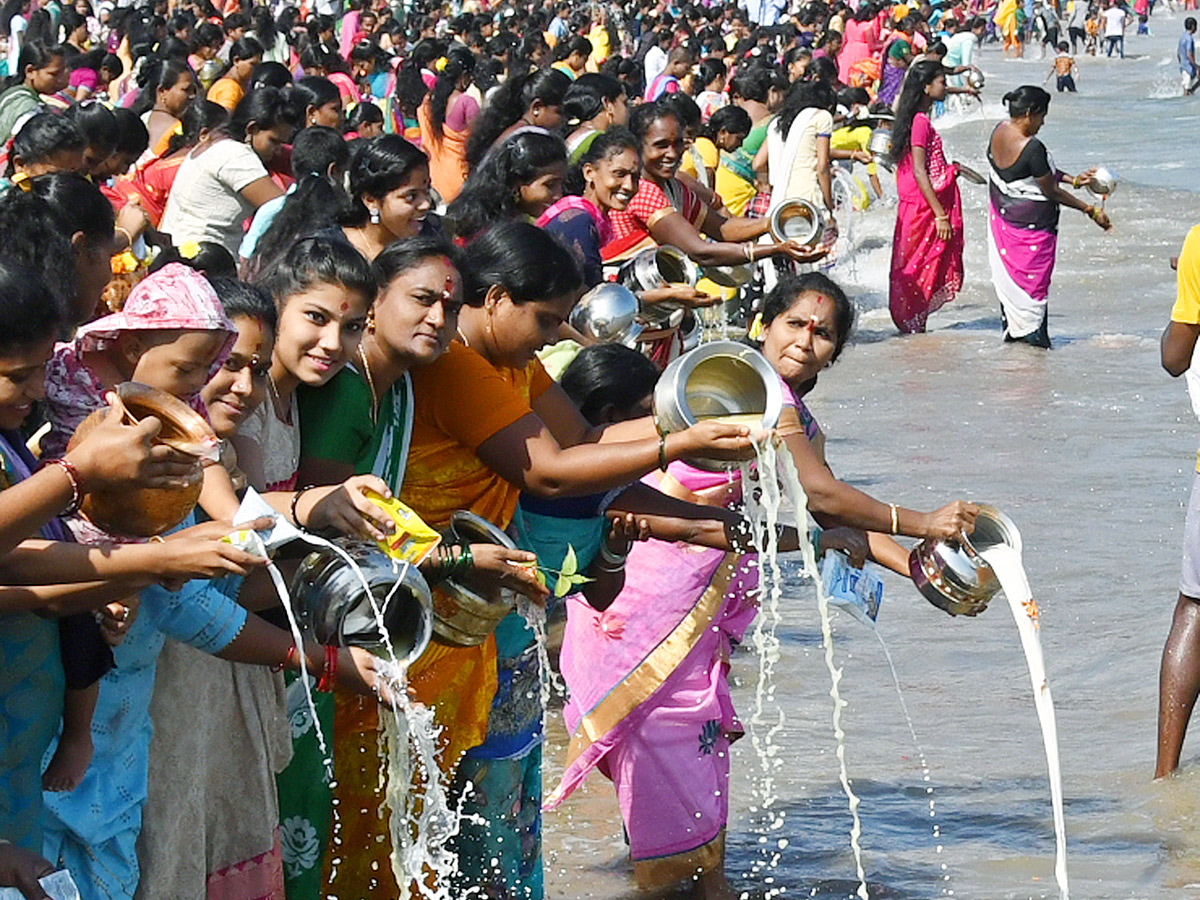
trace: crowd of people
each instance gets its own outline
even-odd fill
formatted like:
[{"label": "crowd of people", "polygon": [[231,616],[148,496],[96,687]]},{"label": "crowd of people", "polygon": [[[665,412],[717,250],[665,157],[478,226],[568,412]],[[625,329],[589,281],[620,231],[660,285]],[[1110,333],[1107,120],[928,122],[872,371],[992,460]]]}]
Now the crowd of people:
[{"label": "crowd of people", "polygon": [[[595,341],[567,324],[580,297],[651,247],[671,246],[709,274],[745,264],[758,273],[735,316],[778,374],[786,408],[779,427],[819,528],[779,536],[785,550],[805,540],[908,573],[907,555],[892,536],[951,538],[972,529],[977,507],[957,500],[929,513],[882,502],[834,478],[805,395],[846,346],[854,304],[820,268],[838,245],[837,169],[859,170],[879,197],[882,162],[895,166],[898,203],[889,300],[898,329],[916,332],[964,283],[959,167],[946,159],[934,122],[953,94],[972,94],[978,43],[1003,29],[1004,5],[813,1],[796,8],[503,2],[485,13],[326,0],[276,8],[239,2],[10,0],[0,12],[9,76],[0,97],[0,141],[4,141],[0,265],[0,877],[39,899],[38,876],[65,867],[86,899],[394,897],[403,895],[541,898],[542,678],[534,631],[514,612],[475,642],[435,639],[407,671],[409,693],[435,714],[440,778],[465,814],[451,846],[456,865],[410,884],[394,872],[379,733],[390,698],[376,657],[361,648],[295,644],[263,557],[225,539],[248,488],[293,526],[346,541],[387,541],[396,524],[371,497],[397,498],[436,530],[466,509],[515,537],[517,547],[449,540],[420,565],[435,594],[449,577],[548,603],[544,574],[574,566],[590,580],[566,601],[562,659],[572,743],[556,806],[595,768],[615,784],[638,884],[653,889],[691,881],[698,897],[730,896],[723,869],[730,744],[741,732],[726,682],[729,652],[754,616],[757,577],[737,480],[689,466],[687,458],[747,460],[761,436],[742,424],[708,420],[668,435],[647,414],[658,373],[687,348],[703,310],[734,295],[714,281],[647,287],[638,298],[649,322],[634,347]],[[1076,207],[1107,228],[1107,216],[1061,187],[1089,181],[1057,170],[1037,136],[1051,96],[1029,85],[1005,97],[1010,113],[990,141],[992,272],[1009,339],[1049,347],[1045,313],[1060,206]],[[196,507],[178,529],[148,539],[99,520],[92,498],[148,491],[196,490]],[[129,381],[168,395],[207,419],[220,449],[202,464],[125,408]],[[809,243],[773,234],[770,214],[792,199],[807,201],[824,225]],[[891,130],[890,159],[870,145],[878,129]]]}]

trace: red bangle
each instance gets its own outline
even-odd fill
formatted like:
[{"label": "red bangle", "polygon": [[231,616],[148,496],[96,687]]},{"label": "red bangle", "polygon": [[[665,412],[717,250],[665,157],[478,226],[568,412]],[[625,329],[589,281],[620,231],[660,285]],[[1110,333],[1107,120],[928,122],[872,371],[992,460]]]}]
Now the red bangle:
[{"label": "red bangle", "polygon": [[46,460],[42,466],[57,466],[65,473],[71,485],[72,491],[72,499],[70,503],[60,514],[66,516],[74,515],[79,510],[83,497],[81,486],[81,477],[76,467],[69,461],[64,458]]},{"label": "red bangle", "polygon": [[297,655],[297,648],[294,644],[289,646],[287,653],[283,662],[272,665],[271,670],[275,672],[283,671],[289,667]]},{"label": "red bangle", "polygon": [[339,651],[339,647],[332,645],[326,645],[324,666],[319,680],[316,686],[317,690],[323,692],[331,691],[335,685]]}]

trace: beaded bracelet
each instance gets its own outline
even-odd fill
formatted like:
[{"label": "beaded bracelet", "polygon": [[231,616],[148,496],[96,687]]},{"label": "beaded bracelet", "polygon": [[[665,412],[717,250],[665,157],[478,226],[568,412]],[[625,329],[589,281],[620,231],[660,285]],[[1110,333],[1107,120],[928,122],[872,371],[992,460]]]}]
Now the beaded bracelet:
[{"label": "beaded bracelet", "polygon": [[72,489],[72,498],[70,503],[60,514],[66,516],[74,515],[80,508],[83,497],[81,486],[81,479],[77,468],[70,462],[64,458],[46,460],[43,466],[57,466],[66,474]]},{"label": "beaded bracelet", "polygon": [[300,528],[306,527],[299,521],[297,510],[299,501],[303,494],[318,486],[310,484],[299,489],[293,496],[290,505],[290,514],[293,524]]}]

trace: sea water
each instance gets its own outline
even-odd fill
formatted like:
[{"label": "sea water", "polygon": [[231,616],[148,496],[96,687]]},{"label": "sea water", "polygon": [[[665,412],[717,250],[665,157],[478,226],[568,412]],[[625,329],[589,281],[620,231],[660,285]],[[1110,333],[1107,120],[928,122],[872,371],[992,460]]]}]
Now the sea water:
[{"label": "sea water", "polygon": [[[929,511],[957,497],[992,502],[1021,524],[1027,574],[1041,601],[1042,640],[1056,706],[1073,894],[1091,900],[1187,900],[1200,882],[1200,745],[1194,724],[1179,777],[1153,783],[1158,666],[1176,598],[1183,522],[1200,430],[1182,383],[1161,371],[1158,342],[1176,292],[1169,260],[1200,216],[1195,135],[1200,133],[1200,98],[1152,97],[1161,72],[1170,73],[1184,15],[1157,5],[1150,38],[1128,35],[1125,61],[1080,56],[1079,94],[1054,94],[1041,136],[1064,171],[1105,164],[1123,179],[1106,206],[1117,227],[1107,235],[1075,210],[1063,210],[1050,303],[1051,352],[1003,344],[985,249],[987,188],[963,183],[967,280],[958,298],[931,317],[929,334],[898,336],[887,312],[887,274],[895,209],[875,203],[855,221],[856,249],[831,271],[860,309],[853,341],[805,400],[828,436],[827,454],[837,476],[885,501]],[[925,782],[876,636],[835,610],[833,624],[854,790],[861,798],[863,861],[872,895],[922,900],[938,895],[950,874],[955,897],[985,900],[1056,898],[1048,781],[1026,665],[1008,613],[995,604],[980,617],[952,619],[926,602],[906,579],[888,572],[881,624],[932,779]],[[810,584],[788,573],[776,632],[782,649],[774,686],[788,717],[777,742],[776,807],[787,815],[779,836],[790,843],[771,875],[795,897],[832,878],[845,879],[843,898],[855,891],[844,794],[837,778],[821,634]],[[551,900],[635,898],[612,786],[593,777],[569,801],[570,826],[546,825],[547,893]],[[1020,84],[1042,84],[1051,60],[1004,61],[993,44],[978,59],[988,78],[984,106],[939,127],[948,155],[985,172],[985,139],[1002,114],[999,97]],[[736,889],[761,894],[762,882],[740,878],[761,855],[750,807],[758,760],[745,739],[733,745],[727,868]],[[744,647],[730,660],[733,701],[743,715],[752,708],[758,660]],[[567,739],[556,714],[544,756],[548,783],[557,784]],[[928,786],[935,787],[942,852],[931,846]]]}]

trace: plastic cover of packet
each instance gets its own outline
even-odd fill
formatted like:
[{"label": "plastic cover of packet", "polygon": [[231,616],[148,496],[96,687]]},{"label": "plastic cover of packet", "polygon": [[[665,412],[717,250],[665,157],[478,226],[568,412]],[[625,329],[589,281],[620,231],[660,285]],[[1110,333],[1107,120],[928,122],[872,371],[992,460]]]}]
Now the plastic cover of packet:
[{"label": "plastic cover of packet", "polygon": [[[39,884],[52,900],[80,900],[80,893],[68,870],[63,869],[54,872],[40,879]],[[0,888],[0,900],[24,900],[24,895],[16,888]]]},{"label": "plastic cover of packet", "polygon": [[881,568],[872,562],[867,562],[862,569],[852,568],[845,554],[837,551],[830,551],[825,554],[820,566],[823,587],[830,603],[845,611],[865,624],[874,627],[883,595],[884,584],[880,576]]},{"label": "plastic cover of packet", "polygon": [[392,558],[418,566],[441,542],[441,535],[429,526],[412,510],[396,498],[386,499],[374,491],[369,490],[364,493],[367,499],[387,513],[394,523],[395,530],[385,538],[376,542],[380,550]]},{"label": "plastic cover of packet", "polygon": [[233,520],[234,525],[239,525],[261,518],[270,518],[274,523],[271,528],[255,532],[237,531],[223,539],[251,553],[266,555],[293,540],[302,539],[306,537],[288,521],[284,515],[272,507],[252,488],[248,488]]}]

